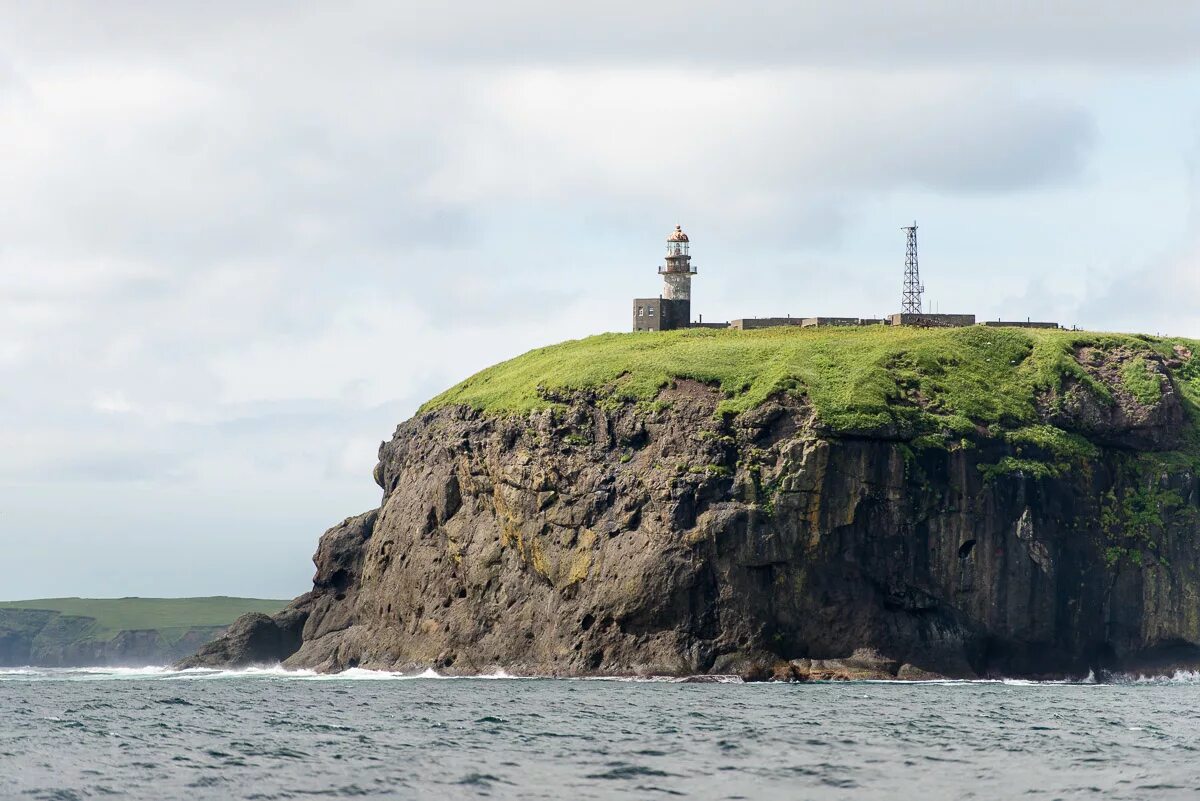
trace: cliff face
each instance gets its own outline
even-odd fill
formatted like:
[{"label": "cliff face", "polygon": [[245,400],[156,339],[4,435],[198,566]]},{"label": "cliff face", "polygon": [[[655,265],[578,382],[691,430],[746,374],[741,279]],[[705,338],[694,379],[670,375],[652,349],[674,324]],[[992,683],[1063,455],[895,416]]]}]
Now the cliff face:
[{"label": "cliff face", "polygon": [[[1191,467],[1175,458],[1187,435],[1188,411],[1166,358],[1138,356],[1138,381],[1147,375],[1156,392],[1145,393],[1119,373],[1127,355],[1077,351],[1087,382],[1070,379],[1037,395],[1039,423],[1020,436],[983,425],[920,439],[894,426],[831,431],[801,393],[781,391],[740,414],[718,412],[723,394],[709,385],[677,379],[652,402],[621,401],[601,392],[547,393],[553,408],[494,415],[450,404],[409,419],[381,449],[375,476],[384,493],[381,508],[336,525],[320,539],[313,589],[274,618],[245,618],[185,665],[237,664],[283,659],[286,665],[334,671],[356,666],[389,670],[567,675],[744,673],[749,676],[816,677],[859,669],[883,676],[1083,676],[1090,670],[1162,670],[1200,664],[1200,486]],[[897,407],[925,402],[915,391],[895,398]]]},{"label": "cliff face", "polygon": [[0,608],[0,666],[7,667],[36,665],[50,667],[117,666],[139,666],[168,664],[196,651],[199,647],[224,632],[225,626],[195,626],[169,637],[157,630],[122,630],[111,636],[97,636],[97,625],[94,619],[82,616],[64,615],[52,610]]}]

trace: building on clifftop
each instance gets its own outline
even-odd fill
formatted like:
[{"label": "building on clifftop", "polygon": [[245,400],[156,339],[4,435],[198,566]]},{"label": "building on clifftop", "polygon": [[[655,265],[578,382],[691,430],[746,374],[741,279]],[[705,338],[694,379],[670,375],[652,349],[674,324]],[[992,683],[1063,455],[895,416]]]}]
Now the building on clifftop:
[{"label": "building on clifftop", "polygon": [[658,268],[659,274],[663,276],[662,294],[657,298],[638,298],[633,301],[633,331],[664,331],[690,327],[691,277],[697,273],[690,261],[688,237],[678,224],[667,239],[666,263]]},{"label": "building on clifftop", "polygon": [[[689,237],[678,224],[668,237],[665,263],[657,268],[663,282],[661,292],[657,298],[638,298],[632,301],[632,331],[665,331],[690,328],[749,330],[788,326],[816,328],[884,325],[927,327],[964,327],[977,325],[976,315],[939,313],[923,310],[922,295],[924,288],[920,281],[917,263],[916,223],[904,228],[907,238],[904,287],[902,297],[902,312],[885,317],[799,316],[741,318],[726,322],[704,322],[701,314],[694,323],[691,319],[691,283],[698,270],[691,264]],[[1058,328],[1058,323],[1033,321],[1028,318],[1025,322],[987,321],[983,325],[1033,328]]]}]

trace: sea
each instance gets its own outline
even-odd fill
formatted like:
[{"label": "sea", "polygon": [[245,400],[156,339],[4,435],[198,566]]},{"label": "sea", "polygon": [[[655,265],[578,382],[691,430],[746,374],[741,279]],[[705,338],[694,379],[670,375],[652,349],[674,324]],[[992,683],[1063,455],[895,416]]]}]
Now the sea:
[{"label": "sea", "polygon": [[890,799],[1200,799],[1200,677],[1189,673],[1162,680],[1069,684],[1020,682],[869,682],[790,684],[695,683],[613,679],[444,678],[432,673],[410,676],[355,670],[333,676],[283,670],[0,669],[0,799],[257,799],[383,798],[388,799]]}]

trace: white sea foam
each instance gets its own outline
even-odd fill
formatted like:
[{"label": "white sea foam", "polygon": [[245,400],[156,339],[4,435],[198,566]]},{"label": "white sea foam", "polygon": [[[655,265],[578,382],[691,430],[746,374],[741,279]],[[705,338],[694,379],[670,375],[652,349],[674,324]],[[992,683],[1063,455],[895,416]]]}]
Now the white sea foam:
[{"label": "white sea foam", "polygon": [[121,676],[145,676],[164,675],[178,672],[168,666],[156,665],[136,667],[86,667],[66,668],[58,669],[68,673]]},{"label": "white sea foam", "polygon": [[[85,681],[92,680],[146,679],[163,680],[210,680],[249,679],[300,681],[403,681],[421,680],[462,681],[535,679],[551,677],[516,676],[498,668],[489,673],[464,676],[446,675],[429,668],[417,674],[357,667],[334,673],[324,673],[309,669],[290,669],[277,664],[233,669],[193,668],[180,670],[167,666],[47,668],[25,666],[21,667],[0,668],[0,680],[26,681],[44,679]],[[861,683],[907,686],[932,685],[949,687],[994,684],[1016,687],[1072,686],[1097,686],[1097,679],[1091,673],[1082,681],[1036,681],[1024,679],[933,679],[916,681],[890,679],[868,680]],[[1200,683],[1200,671],[1179,671],[1171,676],[1150,677],[1131,675],[1115,675],[1111,680],[1117,683]],[[614,675],[578,677],[574,680],[638,683],[681,683],[689,681],[687,677]],[[739,676],[703,676],[703,683],[743,683]],[[764,682],[762,686],[776,686]]]},{"label": "white sea foam", "polygon": [[476,680],[521,678],[499,669],[491,673],[466,676],[451,676],[440,674],[430,668],[420,673],[408,673],[360,668],[351,668],[335,673],[323,673],[308,669],[288,669],[279,664],[266,667],[249,667],[237,669],[219,670],[199,668],[173,672],[177,675],[209,679],[221,679],[254,677],[293,680],[328,681],[364,681],[432,679],[437,680]]},{"label": "white sea foam", "polygon": [[[407,673],[356,667],[333,673],[324,673],[309,669],[293,669],[278,664],[269,666],[256,666],[233,669],[199,668],[178,669],[168,666],[49,668],[36,667],[0,668],[0,681],[7,677],[30,679],[84,680],[146,679],[165,680],[202,680],[257,679],[299,681],[400,681],[423,680],[454,681],[525,680],[550,677],[513,675],[499,667],[487,673],[468,675],[445,675],[429,667],[419,673]],[[613,675],[579,677],[573,680],[643,683],[678,683],[688,681],[685,677]],[[743,683],[739,676],[705,676],[705,683]]]},{"label": "white sea foam", "polygon": [[501,669],[488,673],[470,676],[455,676],[443,675],[430,668],[418,673],[408,673],[360,668],[352,668],[336,673],[323,673],[308,669],[291,669],[278,665],[258,666],[235,669],[192,668],[180,670],[167,666],[54,668],[34,667],[0,668],[0,681],[6,678],[76,680],[92,680],[138,678],[201,680],[213,680],[255,678],[290,680],[329,681],[363,680],[368,681],[393,680],[488,680],[526,678],[512,675]]},{"label": "white sea foam", "polygon": [[169,676],[179,672],[165,666],[121,667],[76,667],[64,668],[24,666],[19,668],[0,668],[0,680],[9,679],[22,679],[26,680],[44,678],[48,679],[71,680],[111,679],[158,677]]},{"label": "white sea foam", "polygon": [[1114,682],[1121,683],[1148,684],[1200,684],[1200,671],[1188,670],[1178,670],[1170,675],[1152,676],[1136,674],[1122,674],[1113,676]]}]

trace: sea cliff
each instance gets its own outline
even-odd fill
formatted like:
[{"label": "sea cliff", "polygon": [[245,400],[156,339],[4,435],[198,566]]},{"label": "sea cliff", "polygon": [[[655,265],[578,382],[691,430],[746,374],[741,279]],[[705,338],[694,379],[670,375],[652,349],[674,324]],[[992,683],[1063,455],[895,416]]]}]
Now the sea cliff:
[{"label": "sea cliff", "polygon": [[190,654],[225,631],[236,618],[252,610],[278,612],[287,602],[219,596],[199,598],[57,598],[0,602],[0,667],[27,667],[148,666],[167,665]]},{"label": "sea cliff", "polygon": [[1079,677],[1111,671],[1158,672],[1200,665],[1200,448],[1196,432],[1200,369],[1190,340],[1072,332],[1001,329],[895,329],[877,328],[608,335],[542,349],[485,371],[431,401],[381,446],[374,478],[383,490],[381,506],[329,529],[318,544],[313,588],[276,616],[246,616],[184,665],[219,665],[277,661],[329,672],[354,667],[467,674],[495,671],[537,675],[719,674],[781,679],[954,676]]}]

